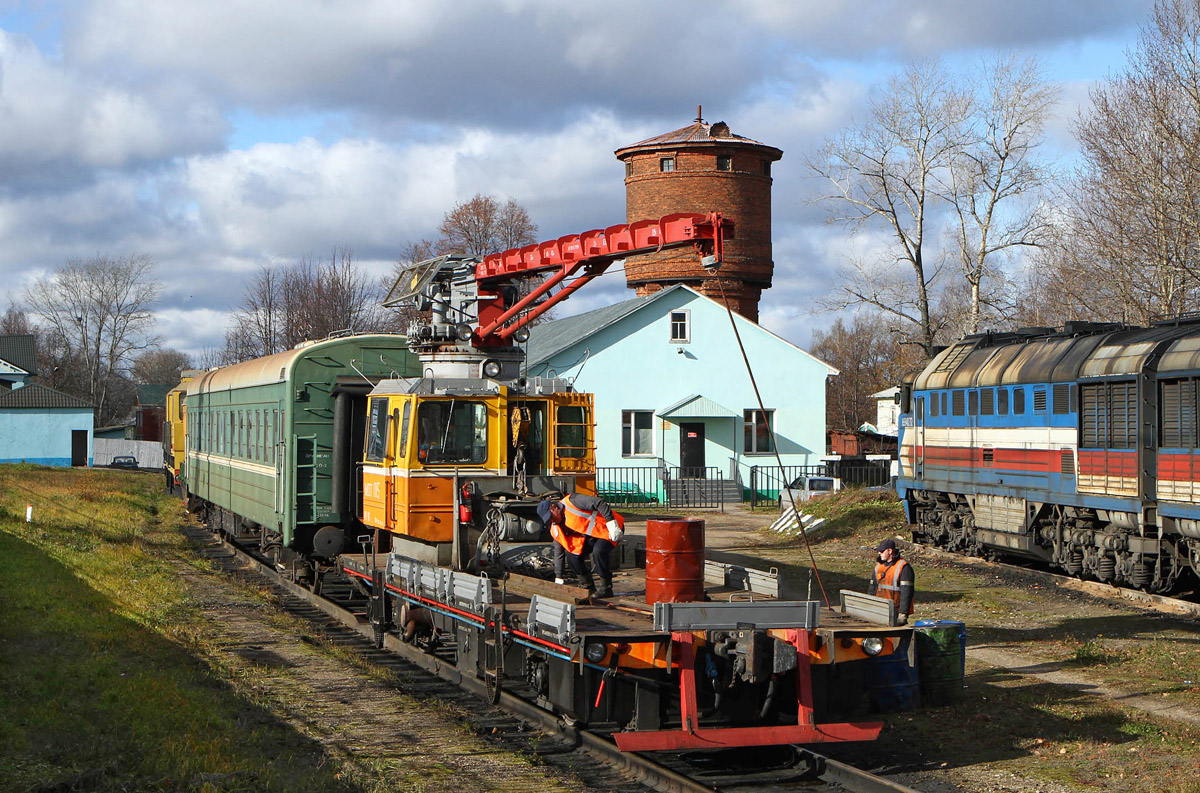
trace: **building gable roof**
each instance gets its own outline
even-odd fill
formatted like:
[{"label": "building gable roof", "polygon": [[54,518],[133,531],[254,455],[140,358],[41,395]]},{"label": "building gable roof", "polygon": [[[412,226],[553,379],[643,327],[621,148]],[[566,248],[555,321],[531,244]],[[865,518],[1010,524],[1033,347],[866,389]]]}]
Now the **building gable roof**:
[{"label": "building gable roof", "polygon": [[0,359],[30,374],[36,374],[37,359],[36,354],[35,337],[31,334],[16,334],[14,335],[0,335]]},{"label": "building gable roof", "polygon": [[0,393],[0,409],[19,408],[53,408],[92,409],[93,405],[83,400],[38,384],[28,384],[23,387]]},{"label": "building gable roof", "polygon": [[[532,366],[547,362],[557,354],[615,324],[626,317],[679,290],[685,290],[696,299],[709,303],[723,312],[727,311],[724,306],[683,284],[677,284],[647,296],[636,298],[581,314],[541,324],[532,328],[527,348],[527,365]],[[736,318],[753,329],[782,343],[827,368],[830,375],[840,374],[840,370],[754,322],[736,314]]]}]

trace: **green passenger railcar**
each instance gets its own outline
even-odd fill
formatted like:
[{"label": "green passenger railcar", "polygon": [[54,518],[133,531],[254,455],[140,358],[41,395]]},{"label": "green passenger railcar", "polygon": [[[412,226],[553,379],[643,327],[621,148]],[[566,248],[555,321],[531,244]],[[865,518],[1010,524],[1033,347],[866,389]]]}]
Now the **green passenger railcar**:
[{"label": "green passenger railcar", "polygon": [[182,475],[191,507],[204,511],[213,527],[236,530],[242,527],[261,532],[263,549],[276,551],[280,558],[330,557],[339,552],[344,541],[357,533],[358,462],[362,455],[367,394],[380,379],[419,375],[421,365],[408,349],[405,336],[376,334],[348,336],[306,343],[292,350],[205,372],[186,385],[186,464]]}]

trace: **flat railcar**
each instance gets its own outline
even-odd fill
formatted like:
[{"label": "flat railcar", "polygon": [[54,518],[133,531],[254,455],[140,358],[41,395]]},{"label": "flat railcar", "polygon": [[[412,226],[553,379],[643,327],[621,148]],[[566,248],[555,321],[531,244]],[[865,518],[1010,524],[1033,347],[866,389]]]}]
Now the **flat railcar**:
[{"label": "flat railcar", "polygon": [[1200,444],[1197,434],[1197,384],[1200,378],[1200,323],[1178,320],[1147,328],[1077,322],[1061,328],[970,335],[944,349],[902,389],[899,492],[916,540],[971,554],[1002,554],[1041,561],[1071,574],[1154,591],[1167,591],[1193,580],[1200,567]]}]

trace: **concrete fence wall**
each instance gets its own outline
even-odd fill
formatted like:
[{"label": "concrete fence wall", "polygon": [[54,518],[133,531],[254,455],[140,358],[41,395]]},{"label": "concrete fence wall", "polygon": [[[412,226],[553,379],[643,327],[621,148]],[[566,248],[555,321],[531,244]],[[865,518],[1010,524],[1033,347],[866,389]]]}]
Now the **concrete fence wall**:
[{"label": "concrete fence wall", "polygon": [[124,455],[134,456],[137,460],[140,468],[161,468],[163,464],[162,444],[155,441],[142,441],[118,439],[94,438],[93,443],[93,466],[100,467],[109,465],[114,457]]}]

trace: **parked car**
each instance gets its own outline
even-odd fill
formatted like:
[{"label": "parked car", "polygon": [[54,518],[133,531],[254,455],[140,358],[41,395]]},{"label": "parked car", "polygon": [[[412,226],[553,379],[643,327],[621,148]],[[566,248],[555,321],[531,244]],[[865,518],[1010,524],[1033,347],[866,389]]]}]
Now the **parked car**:
[{"label": "parked car", "polygon": [[793,500],[798,505],[813,498],[828,494],[842,489],[842,480],[836,477],[800,475],[789,486],[780,492],[778,502],[781,513],[784,509],[790,509]]},{"label": "parked car", "polygon": [[137,459],[133,456],[119,455],[113,458],[108,467],[127,469],[137,469],[139,466]]}]

